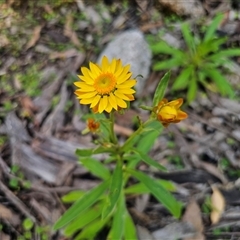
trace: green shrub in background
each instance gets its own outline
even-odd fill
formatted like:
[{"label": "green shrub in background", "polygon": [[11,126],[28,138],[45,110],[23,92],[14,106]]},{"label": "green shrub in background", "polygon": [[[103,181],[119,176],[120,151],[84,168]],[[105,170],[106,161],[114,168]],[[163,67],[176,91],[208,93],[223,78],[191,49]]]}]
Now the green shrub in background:
[{"label": "green shrub in background", "polygon": [[224,75],[227,69],[227,65],[233,63],[230,58],[236,56],[240,56],[240,48],[223,49],[222,46],[227,41],[226,37],[216,37],[216,31],[223,18],[222,14],[215,17],[204,33],[203,37],[196,36],[191,33],[191,29],[187,23],[182,24],[181,30],[186,44],[186,49],[179,49],[171,46],[163,40],[156,43],[150,40],[151,49],[154,55],[165,54],[169,56],[168,59],[157,62],[153,65],[154,70],[163,70],[176,68],[179,70],[179,74],[173,83],[172,90],[180,90],[187,89],[187,101],[190,102],[196,97],[199,82],[205,87],[209,87],[209,80],[216,85],[217,90],[224,96],[233,97],[234,93],[233,89]]}]

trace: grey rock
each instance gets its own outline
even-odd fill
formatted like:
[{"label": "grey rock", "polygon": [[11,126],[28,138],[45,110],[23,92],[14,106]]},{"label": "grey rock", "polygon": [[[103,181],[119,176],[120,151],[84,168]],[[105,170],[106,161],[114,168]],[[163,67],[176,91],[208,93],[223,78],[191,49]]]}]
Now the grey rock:
[{"label": "grey rock", "polygon": [[153,237],[156,239],[160,239],[169,240],[186,238],[190,237],[190,238],[194,236],[196,233],[196,231],[192,225],[186,222],[178,222],[170,224],[163,228],[152,232]]},{"label": "grey rock", "polygon": [[151,62],[151,52],[142,32],[136,29],[132,30],[128,30],[123,32],[115,37],[106,47],[102,52],[97,60],[100,64],[103,56],[107,56],[110,61],[114,58],[121,59],[124,65],[131,64],[131,72],[133,73],[132,77],[134,78],[138,75],[142,75],[142,77],[137,77],[136,91],[136,96],[139,96],[142,92],[144,88],[145,83],[149,74]]}]

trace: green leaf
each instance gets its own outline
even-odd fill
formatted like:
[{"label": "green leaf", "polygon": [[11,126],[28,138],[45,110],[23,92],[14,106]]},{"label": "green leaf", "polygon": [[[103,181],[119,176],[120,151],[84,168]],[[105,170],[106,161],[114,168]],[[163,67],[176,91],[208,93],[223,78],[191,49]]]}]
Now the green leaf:
[{"label": "green leaf", "polygon": [[154,63],[153,69],[158,71],[161,70],[171,69],[175,67],[179,67],[183,64],[184,60],[185,59],[179,58],[172,58],[170,59],[169,59],[159,62],[155,64]]},{"label": "green leaf", "polygon": [[116,167],[113,173],[109,191],[109,199],[108,197],[109,204],[105,210],[103,211],[102,218],[104,219],[108,217],[113,211],[118,201],[122,188],[123,181],[123,177],[122,162],[119,160],[118,159]]},{"label": "green leaf", "polygon": [[101,213],[103,206],[103,201],[83,212],[76,218],[70,223],[68,225],[65,229],[64,232],[64,234],[68,237],[72,236],[74,233],[87,225],[93,221],[101,215]]},{"label": "green leaf", "polygon": [[234,95],[234,91],[229,83],[225,77],[216,69],[205,69],[206,74],[215,82],[219,90],[222,95],[227,95],[231,97],[235,96]]},{"label": "green leaf", "polygon": [[32,229],[34,225],[34,223],[30,218],[26,218],[25,220],[24,218],[23,225],[24,230],[28,231]]},{"label": "green leaf", "polygon": [[153,99],[153,105],[154,107],[158,105],[158,104],[162,99],[167,88],[170,77],[170,72],[168,71],[162,78],[158,84],[158,85],[155,92]]},{"label": "green leaf", "polygon": [[189,103],[195,99],[197,92],[197,83],[196,79],[195,74],[192,74],[192,78],[189,84],[187,95],[187,99],[188,103]]},{"label": "green leaf", "polygon": [[140,156],[142,161],[149,165],[154,167],[161,171],[166,171],[166,168],[161,165],[156,161],[154,160],[146,154],[139,150],[135,149],[132,151],[134,152]]},{"label": "green leaf", "polygon": [[180,50],[176,48],[172,47],[167,43],[165,41],[161,41],[157,43],[150,46],[151,49],[153,53],[163,53],[173,55],[177,57],[184,57],[184,53]]},{"label": "green leaf", "polygon": [[101,162],[96,160],[92,158],[80,158],[79,160],[83,165],[86,168],[94,175],[104,180],[107,180],[111,175],[109,171]]},{"label": "green leaf", "polygon": [[136,148],[142,151],[143,152],[148,153],[161,132],[162,132],[163,128],[162,124],[159,121],[155,120],[146,126],[145,125],[144,130],[140,136],[136,144]]},{"label": "green leaf", "polygon": [[125,169],[130,173],[147,187],[156,199],[160,202],[171,212],[174,217],[179,218],[180,218],[181,214],[182,207],[182,203],[178,201],[164,188],[155,180],[151,178],[145,174],[141,172],[129,169]]},{"label": "green leaf", "polygon": [[95,154],[105,153],[109,153],[113,152],[112,148],[109,148],[101,146],[99,147],[98,147],[94,149],[95,148],[83,149],[77,149],[76,151],[76,155],[78,155],[80,157],[86,157],[91,156]]},{"label": "green leaf", "polygon": [[82,197],[73,204],[61,217],[55,224],[53,228],[55,230],[57,230],[63,227],[78,216],[78,215],[91,206],[99,199],[106,190],[109,185],[109,181],[105,181],[99,185],[88,192]]},{"label": "green leaf", "polygon": [[99,218],[97,219],[88,225],[75,237],[74,236],[74,240],[91,240],[95,239],[95,237],[100,230],[109,222],[110,218],[103,219]]},{"label": "green leaf", "polygon": [[82,157],[91,156],[93,151],[93,149],[77,149],[75,153],[76,153],[77,156]]},{"label": "green leaf", "polygon": [[[150,192],[150,190],[141,182],[133,185],[132,185],[125,189],[124,193],[127,194],[145,194]],[[159,179],[160,180],[156,180],[162,187],[169,191],[176,191],[176,187],[172,182],[167,180]]]},{"label": "green leaf", "polygon": [[138,239],[137,234],[137,232],[133,221],[130,215],[127,210],[128,209],[125,209],[126,213],[125,224],[124,239],[129,240],[136,240]]},{"label": "green leaf", "polygon": [[72,191],[61,197],[61,198],[64,203],[70,203],[74,202],[83,196],[86,192],[85,191],[75,190],[77,191]]},{"label": "green leaf", "polygon": [[122,238],[124,231],[124,226],[125,220],[126,214],[125,216],[126,210],[125,203],[125,199],[123,195],[122,193],[119,199],[117,206],[115,214],[114,212],[112,227],[108,236],[107,239],[122,239]]},{"label": "green leaf", "polygon": [[193,53],[195,52],[195,47],[196,49],[194,38],[191,34],[191,29],[190,31],[189,24],[187,23],[183,23],[185,24],[182,24],[181,28],[184,39],[188,47],[192,54]]},{"label": "green leaf", "polygon": [[188,85],[190,81],[189,79],[194,69],[194,66],[191,65],[189,66],[183,70],[182,71],[181,73],[174,82],[172,87],[172,91],[173,90],[185,89]]},{"label": "green leaf", "polygon": [[211,60],[213,61],[216,60],[223,58],[238,56],[240,56],[240,49],[235,49],[237,48],[233,49],[221,50],[221,51],[211,55],[211,56],[208,57],[208,61]]},{"label": "green leaf", "polygon": [[214,38],[215,33],[222,20],[224,16],[223,14],[220,14],[215,17],[210,25],[211,26],[208,26],[207,30],[204,37],[204,42],[208,41],[213,38]]}]

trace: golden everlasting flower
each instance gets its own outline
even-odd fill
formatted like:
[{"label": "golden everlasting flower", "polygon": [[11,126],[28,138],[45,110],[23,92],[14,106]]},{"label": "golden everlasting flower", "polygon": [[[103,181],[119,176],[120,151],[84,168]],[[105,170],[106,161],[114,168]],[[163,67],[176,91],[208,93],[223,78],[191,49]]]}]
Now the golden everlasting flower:
[{"label": "golden everlasting flower", "polygon": [[94,133],[95,132],[97,132],[98,128],[99,130],[100,124],[100,123],[91,118],[90,117],[87,121],[87,126],[89,130],[90,131]]},{"label": "golden everlasting flower", "polygon": [[90,104],[90,108],[96,113],[101,113],[105,111],[109,113],[114,109],[117,111],[124,108],[127,108],[127,104],[126,102],[134,100],[134,96],[135,90],[131,88],[136,84],[136,79],[131,79],[132,73],[128,71],[130,70],[130,65],[123,66],[121,60],[114,59],[110,63],[105,55],[100,66],[91,62],[89,63],[90,69],[83,67],[81,69],[82,75],[77,76],[82,80],[74,83],[79,89],[76,90],[75,93],[81,104]]},{"label": "golden everlasting flower", "polygon": [[168,102],[168,100],[164,98],[159,103],[157,107],[155,107],[154,111],[157,115],[157,119],[166,127],[171,123],[177,123],[184,119],[188,117],[187,113],[184,112],[180,110],[180,108],[183,102],[183,99],[181,98]]}]

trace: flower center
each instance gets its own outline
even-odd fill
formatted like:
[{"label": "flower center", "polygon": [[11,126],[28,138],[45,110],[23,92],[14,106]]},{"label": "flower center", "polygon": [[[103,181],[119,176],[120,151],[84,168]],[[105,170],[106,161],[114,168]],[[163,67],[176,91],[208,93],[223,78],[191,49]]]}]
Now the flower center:
[{"label": "flower center", "polygon": [[116,85],[116,80],[114,76],[112,74],[108,73],[104,73],[99,76],[99,77],[95,79],[95,81],[93,85],[97,92],[102,95],[107,94],[108,94],[114,90]]}]

